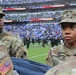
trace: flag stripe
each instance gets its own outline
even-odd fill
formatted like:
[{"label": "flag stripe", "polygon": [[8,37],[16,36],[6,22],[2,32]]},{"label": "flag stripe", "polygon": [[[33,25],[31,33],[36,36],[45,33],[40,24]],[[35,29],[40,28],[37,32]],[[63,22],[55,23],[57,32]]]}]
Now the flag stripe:
[{"label": "flag stripe", "polygon": [[[11,63],[8,61],[5,62],[5,63],[0,66],[0,73],[3,75],[5,75],[12,67]],[[9,64],[7,66],[6,63],[9,62]]]}]

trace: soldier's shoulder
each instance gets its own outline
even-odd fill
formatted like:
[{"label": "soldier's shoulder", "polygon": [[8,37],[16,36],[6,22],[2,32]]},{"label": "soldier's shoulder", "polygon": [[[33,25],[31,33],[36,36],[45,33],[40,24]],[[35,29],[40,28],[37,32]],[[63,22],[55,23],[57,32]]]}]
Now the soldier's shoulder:
[{"label": "soldier's shoulder", "polygon": [[22,40],[19,38],[18,38],[12,34],[7,32],[4,33],[4,38],[3,36],[2,40],[13,41],[17,43],[23,44]]},{"label": "soldier's shoulder", "polygon": [[64,49],[64,43],[61,44],[57,46],[55,46],[51,48],[51,52],[57,53],[57,52],[65,50]]},{"label": "soldier's shoulder", "polygon": [[17,40],[17,38],[12,34],[8,32],[5,32],[4,35],[6,35],[2,38],[12,40]]}]

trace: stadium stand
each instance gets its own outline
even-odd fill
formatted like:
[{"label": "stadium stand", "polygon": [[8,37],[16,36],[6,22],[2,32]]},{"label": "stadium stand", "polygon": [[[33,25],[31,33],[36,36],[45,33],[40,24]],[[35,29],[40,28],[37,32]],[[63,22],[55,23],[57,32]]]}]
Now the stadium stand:
[{"label": "stadium stand", "polygon": [[58,25],[58,22],[61,20],[59,16],[60,16],[61,13],[65,10],[75,9],[76,7],[76,1],[74,0],[70,1],[72,0],[61,0],[63,1],[59,0],[37,0],[39,1],[35,0],[16,0],[18,1],[14,0],[1,0],[1,5],[3,8],[3,10],[6,15],[4,18],[5,20],[5,30],[10,31],[11,33],[16,35],[17,37],[17,35],[23,39],[23,38],[28,36],[29,34],[32,40],[33,36],[36,40],[38,38],[42,39],[42,38],[45,33],[46,30],[46,36],[52,38],[52,37],[57,38],[61,38],[61,29]]}]

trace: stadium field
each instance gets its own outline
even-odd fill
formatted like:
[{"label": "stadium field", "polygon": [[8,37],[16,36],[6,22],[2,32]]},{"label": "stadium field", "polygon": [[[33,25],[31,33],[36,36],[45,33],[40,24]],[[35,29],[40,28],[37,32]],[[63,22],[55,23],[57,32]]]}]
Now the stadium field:
[{"label": "stadium field", "polygon": [[[43,48],[41,43],[40,45],[36,43],[37,44],[33,45],[31,44],[29,49],[27,49],[28,53],[28,59],[38,62],[45,64],[46,64],[46,63],[45,59],[47,54],[51,47],[51,45],[50,44],[46,45],[45,44],[45,48],[44,46]],[[26,47],[26,46],[25,45],[25,47]]]}]

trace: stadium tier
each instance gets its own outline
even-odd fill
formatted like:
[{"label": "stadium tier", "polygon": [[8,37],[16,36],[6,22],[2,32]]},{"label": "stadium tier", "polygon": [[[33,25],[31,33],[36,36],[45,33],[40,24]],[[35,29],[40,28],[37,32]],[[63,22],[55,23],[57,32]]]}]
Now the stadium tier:
[{"label": "stadium tier", "polygon": [[[30,35],[31,38],[35,38],[35,39],[39,37],[41,40],[43,37],[45,32],[45,35],[47,35],[47,37],[51,37],[60,38],[62,34],[61,33],[61,29],[58,25],[59,21],[61,20],[60,16],[63,11],[65,10],[76,9],[76,1],[74,0],[61,0],[63,1],[59,0],[2,0],[1,3],[1,5],[3,9],[3,12],[7,15],[3,18],[5,19],[4,23],[5,21],[5,30],[10,31],[12,34],[15,33],[15,35],[19,35],[21,38],[25,38],[23,37],[26,36]],[[59,35],[56,35],[57,34]]]}]

